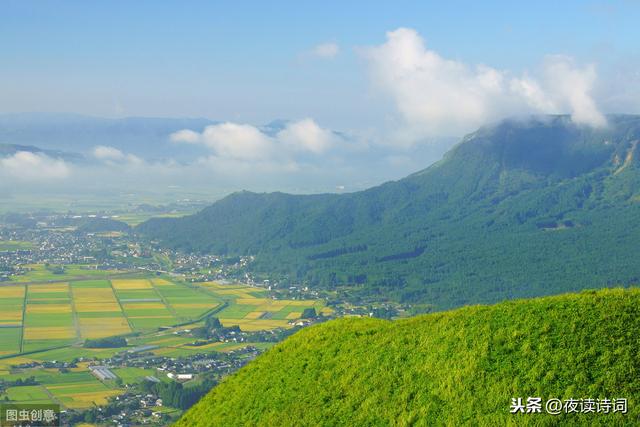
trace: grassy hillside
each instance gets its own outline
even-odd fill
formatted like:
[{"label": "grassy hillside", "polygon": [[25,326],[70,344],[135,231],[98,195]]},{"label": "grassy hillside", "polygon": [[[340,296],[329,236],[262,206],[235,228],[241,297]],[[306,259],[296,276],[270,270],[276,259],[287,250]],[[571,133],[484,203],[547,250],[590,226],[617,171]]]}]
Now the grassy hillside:
[{"label": "grassy hillside", "polygon": [[442,161],[418,173],[359,193],[300,196],[279,193],[259,194],[245,192],[231,195],[197,214],[177,219],[151,219],[136,230],[171,247],[188,251],[257,255],[252,271],[265,272],[280,280],[307,283],[313,287],[335,288],[344,285],[355,287],[355,297],[390,298],[402,302],[431,304],[437,309],[516,298],[539,296],[617,284],[636,283],[640,277],[640,258],[627,256],[636,250],[640,231],[640,154],[636,143],[640,138],[640,116],[609,116],[610,127],[602,129],[578,128],[563,116],[525,122],[506,122],[472,133],[448,153]]},{"label": "grassy hillside", "polygon": [[[640,290],[613,289],[502,303],[492,306],[475,306],[393,322],[374,319],[341,319],[303,330],[279,344],[215,388],[178,422],[178,426],[213,426],[260,425],[264,426],[457,425],[638,425],[640,414]],[[628,398],[628,412],[623,414],[509,414],[511,397],[574,398]]]}]

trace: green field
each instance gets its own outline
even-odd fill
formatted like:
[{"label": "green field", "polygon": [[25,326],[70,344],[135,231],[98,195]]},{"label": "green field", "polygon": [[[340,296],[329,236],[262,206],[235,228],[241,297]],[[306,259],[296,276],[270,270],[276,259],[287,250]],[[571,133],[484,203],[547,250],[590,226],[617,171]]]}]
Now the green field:
[{"label": "green field", "polygon": [[30,242],[24,241],[4,240],[0,240],[0,252],[7,251],[11,252],[12,251],[31,249],[33,248],[33,244]]},{"label": "green field", "polygon": [[22,275],[13,276],[11,281],[17,283],[44,282],[55,282],[78,279],[92,277],[98,278],[105,277],[122,272],[114,270],[97,270],[95,266],[79,265],[65,265],[61,271],[58,266],[47,266],[40,264],[32,264],[24,266],[29,270],[26,274]]}]

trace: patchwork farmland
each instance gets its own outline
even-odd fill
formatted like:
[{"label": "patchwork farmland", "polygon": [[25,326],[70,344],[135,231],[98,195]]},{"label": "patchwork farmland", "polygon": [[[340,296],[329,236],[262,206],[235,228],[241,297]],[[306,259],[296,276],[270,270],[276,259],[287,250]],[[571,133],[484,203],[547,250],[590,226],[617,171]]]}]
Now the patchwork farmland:
[{"label": "patchwork farmland", "polygon": [[267,297],[267,291],[240,284],[222,284],[213,282],[190,284],[158,277],[134,277],[113,279],[71,280],[65,282],[30,284],[9,284],[0,286],[0,357],[79,345],[86,339],[93,339],[119,335],[143,334],[180,325],[190,325],[209,313],[214,313],[225,327],[237,325],[247,332],[291,327],[291,321],[300,317],[306,308],[313,308],[318,312],[329,313],[322,300],[275,300]]},{"label": "patchwork farmland", "polygon": [[192,321],[212,310],[222,305],[222,301],[204,289],[177,284],[161,279],[113,279],[81,280],[62,283],[13,285],[0,287],[0,356],[19,353],[25,353],[71,345],[85,340],[152,330]]},{"label": "patchwork farmland", "polygon": [[[212,342],[205,345],[194,345],[194,338],[180,331],[202,325],[204,316],[211,314],[219,318],[224,326],[238,326],[246,332],[292,327],[306,308],[313,308],[318,312],[327,313],[331,311],[319,300],[276,300],[269,298],[266,290],[239,284],[201,283],[193,284],[158,276],[131,275],[127,278],[120,274],[110,277],[105,275],[81,279],[70,277],[65,281],[49,282],[50,277],[42,277],[42,270],[35,268],[32,278],[43,278],[48,282],[6,283],[0,286],[0,379],[7,381],[33,375],[37,383],[8,387],[0,398],[18,402],[58,403],[67,408],[80,409],[105,404],[110,397],[125,391],[113,381],[101,381],[90,374],[87,362],[82,362],[68,372],[60,373],[57,369],[37,368],[14,369],[19,365],[52,361],[92,360],[108,358],[120,352],[141,348],[158,356],[185,357],[206,353],[224,353],[250,346],[264,349],[274,344],[269,342]],[[85,348],[82,344],[87,340],[119,335],[127,336],[127,346],[118,348]],[[116,376],[125,382],[140,381],[147,375],[154,375],[155,371],[136,368],[114,369]]]}]

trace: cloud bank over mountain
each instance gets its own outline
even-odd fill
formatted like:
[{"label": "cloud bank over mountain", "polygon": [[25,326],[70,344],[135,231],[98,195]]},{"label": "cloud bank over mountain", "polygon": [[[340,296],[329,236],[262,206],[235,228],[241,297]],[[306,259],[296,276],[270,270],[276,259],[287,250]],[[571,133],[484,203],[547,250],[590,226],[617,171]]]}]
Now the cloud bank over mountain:
[{"label": "cloud bank over mountain", "polygon": [[19,151],[14,154],[0,159],[0,178],[6,182],[13,180],[19,183],[21,182],[36,183],[50,181],[58,181],[66,179],[71,175],[72,169],[68,163],[61,159],[51,157],[45,154],[26,151]]},{"label": "cloud bank over mountain", "polygon": [[570,114],[575,123],[597,127],[607,124],[592,95],[597,77],[595,66],[591,64],[581,66],[570,57],[562,55],[551,55],[545,58],[538,76],[526,73],[516,77],[506,70],[500,70],[484,64],[472,65],[456,60],[445,58],[435,51],[428,48],[423,38],[414,29],[401,28],[387,33],[384,44],[360,49],[361,55],[365,58],[374,88],[390,98],[403,121],[403,125],[413,129],[416,136],[462,135],[488,122],[515,115],[536,114]]}]

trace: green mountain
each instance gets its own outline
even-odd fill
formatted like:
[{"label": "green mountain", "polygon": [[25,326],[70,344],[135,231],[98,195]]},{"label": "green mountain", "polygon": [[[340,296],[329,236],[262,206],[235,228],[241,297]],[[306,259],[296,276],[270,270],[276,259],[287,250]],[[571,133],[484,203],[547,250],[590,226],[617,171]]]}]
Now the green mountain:
[{"label": "green mountain", "polygon": [[[183,416],[176,426],[409,426],[463,425],[610,426],[637,425],[640,421],[640,334],[640,290],[611,289],[535,299],[504,302],[493,306],[473,306],[396,321],[364,318],[341,319],[304,329],[273,348],[224,381]],[[545,413],[546,401],[553,399],[600,399],[602,412],[606,407],[606,399],[626,398],[628,413],[566,413],[551,415]],[[513,398],[522,398],[525,404],[528,397],[542,397],[542,413],[510,413]],[[578,411],[591,407],[583,401]]]},{"label": "green mountain", "polygon": [[636,255],[640,232],[640,160],[637,144],[640,139],[640,116],[609,116],[607,128],[597,129],[575,126],[567,116],[551,116],[522,121],[508,120],[468,135],[439,162],[405,178],[357,193],[309,195],[235,193],[192,216],[174,219],[153,219],[139,226],[137,231],[170,247],[187,251],[257,255],[252,270],[271,274],[282,280],[303,281],[311,286],[331,288],[348,285],[351,296],[385,298],[414,303],[425,303],[439,309],[474,303],[491,303],[507,298],[539,296],[582,289],[639,282],[640,258]]}]

